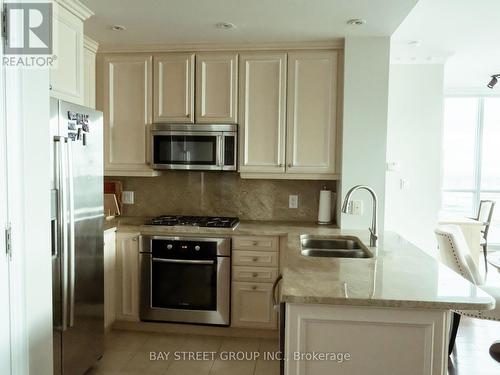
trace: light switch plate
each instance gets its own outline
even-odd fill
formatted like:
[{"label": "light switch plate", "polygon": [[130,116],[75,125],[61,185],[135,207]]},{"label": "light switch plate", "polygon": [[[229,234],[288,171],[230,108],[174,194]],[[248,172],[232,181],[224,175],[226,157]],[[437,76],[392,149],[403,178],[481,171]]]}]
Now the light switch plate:
[{"label": "light switch plate", "polygon": [[400,166],[399,162],[387,162],[386,165],[386,170],[392,172],[398,171],[400,170]]},{"label": "light switch plate", "polygon": [[298,208],[298,195],[289,195],[289,208],[295,209]]},{"label": "light switch plate", "polygon": [[123,191],[122,194],[122,203],[125,204],[134,204],[134,191]]},{"label": "light switch plate", "polygon": [[349,209],[349,213],[352,215],[362,215],[363,213],[363,200],[351,200]]}]

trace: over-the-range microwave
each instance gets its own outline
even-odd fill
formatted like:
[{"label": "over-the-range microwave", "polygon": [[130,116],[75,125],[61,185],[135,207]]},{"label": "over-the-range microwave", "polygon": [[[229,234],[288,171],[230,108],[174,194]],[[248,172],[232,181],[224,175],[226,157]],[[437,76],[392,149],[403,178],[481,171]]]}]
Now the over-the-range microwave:
[{"label": "over-the-range microwave", "polygon": [[233,124],[153,124],[152,129],[152,169],[194,170],[206,170],[237,171],[237,125]]}]

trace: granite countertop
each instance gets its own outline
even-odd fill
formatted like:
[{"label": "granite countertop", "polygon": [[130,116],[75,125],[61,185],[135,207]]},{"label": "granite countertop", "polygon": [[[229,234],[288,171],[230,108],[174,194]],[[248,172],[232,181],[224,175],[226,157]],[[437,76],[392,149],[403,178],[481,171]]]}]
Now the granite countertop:
[{"label": "granite countertop", "polygon": [[[243,221],[234,229],[185,227],[161,227],[145,225],[147,218],[120,218],[109,222],[107,226],[115,226],[120,231],[135,231],[146,234],[237,235],[272,235],[285,237],[287,242],[280,257],[283,280],[281,286],[281,301],[288,303],[302,303],[409,308],[432,309],[486,310],[494,307],[494,299],[490,296],[442,264],[434,258],[410,243],[395,233],[387,232],[382,235],[377,248],[368,247],[369,240],[368,231],[342,230],[334,226],[321,226],[313,223],[287,222]],[[374,254],[373,258],[360,259],[304,257],[300,252],[300,234],[323,236],[349,235],[358,237],[368,248]]]}]

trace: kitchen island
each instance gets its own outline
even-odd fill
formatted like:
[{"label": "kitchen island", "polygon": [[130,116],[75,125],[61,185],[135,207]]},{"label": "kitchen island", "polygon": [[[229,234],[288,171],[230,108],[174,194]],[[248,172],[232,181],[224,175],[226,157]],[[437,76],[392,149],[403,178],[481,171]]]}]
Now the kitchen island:
[{"label": "kitchen island", "polygon": [[[142,234],[224,236],[280,236],[282,244],[280,248],[280,269],[283,276],[279,299],[285,316],[282,333],[284,339],[285,371],[286,375],[359,374],[447,374],[447,349],[451,310],[466,310],[489,309],[494,306],[493,298],[446,267],[434,258],[394,233],[382,234],[377,248],[369,247],[368,231],[348,231],[330,226],[325,227],[306,223],[274,222],[253,222],[243,221],[234,229],[183,227],[159,227],[144,225],[144,219],[121,219],[116,224],[119,231],[132,231]],[[373,256],[369,258],[332,258],[308,257],[301,255],[301,234],[329,237],[342,235],[355,236],[365,244]]]}]

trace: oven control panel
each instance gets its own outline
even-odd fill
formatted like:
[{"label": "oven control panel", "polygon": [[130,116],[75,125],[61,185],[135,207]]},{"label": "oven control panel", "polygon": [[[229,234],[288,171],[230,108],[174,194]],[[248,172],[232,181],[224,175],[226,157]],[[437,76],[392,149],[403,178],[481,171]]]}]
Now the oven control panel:
[{"label": "oven control panel", "polygon": [[171,259],[212,259],[217,256],[217,250],[218,246],[217,241],[209,242],[211,241],[203,241],[175,239],[175,240],[154,239],[152,242],[151,251],[154,258]]}]

